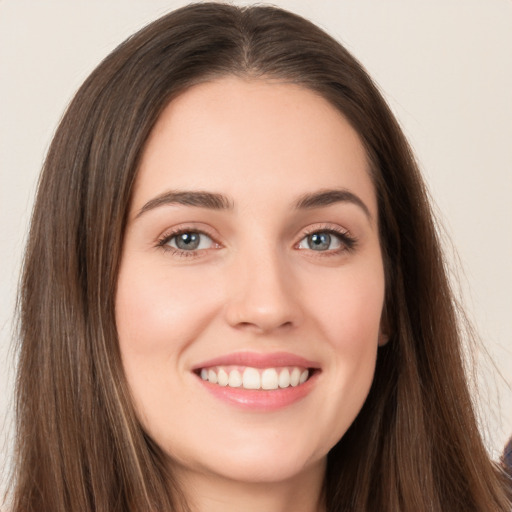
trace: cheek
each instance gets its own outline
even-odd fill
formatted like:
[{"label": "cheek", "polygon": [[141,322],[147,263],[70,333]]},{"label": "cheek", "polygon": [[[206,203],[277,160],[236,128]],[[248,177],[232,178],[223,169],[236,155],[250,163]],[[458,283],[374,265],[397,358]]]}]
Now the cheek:
[{"label": "cheek", "polygon": [[315,308],[318,325],[323,334],[323,338],[329,343],[332,356],[329,363],[329,371],[325,372],[328,387],[331,391],[329,408],[325,412],[324,422],[329,426],[329,435],[326,439],[326,447],[330,448],[334,444],[342,437],[361,409],[367,396],[373,380],[377,355],[379,330],[384,296],[384,280],[380,265],[376,265],[373,272],[371,267],[366,267],[366,271],[355,269],[340,274],[339,279],[331,280],[324,288],[324,293],[315,295],[310,304],[311,308]]},{"label": "cheek", "polygon": [[148,265],[139,265],[128,262],[120,270],[116,300],[116,319],[121,351],[123,353],[133,352],[142,355],[160,357],[164,353],[171,354],[189,342],[200,329],[202,324],[212,315],[217,301],[205,275],[201,277],[185,272],[169,272],[166,268]]},{"label": "cheek", "polygon": [[134,258],[126,258],[122,263],[119,275],[116,297],[116,324],[123,367],[140,421],[150,433],[159,425],[168,425],[167,411],[172,409],[171,397],[161,391],[175,388],[182,383],[176,383],[176,376],[180,374],[182,360],[180,356],[194,341],[214,313],[218,300],[213,294],[207,276],[195,277],[191,272],[172,272],[164,265],[148,264]]},{"label": "cheek", "polygon": [[338,374],[344,381],[342,385],[349,386],[356,391],[360,386],[366,394],[373,379],[383,302],[384,290],[381,280],[365,279],[346,280],[346,293],[342,294],[337,305],[337,314],[331,312],[328,327],[331,333],[329,339],[337,356]]},{"label": "cheek", "polygon": [[309,308],[316,311],[315,318],[317,318],[325,337],[337,351],[341,351],[348,355],[352,353],[356,356],[360,352],[364,352],[367,345],[376,346],[377,344],[384,297],[384,281],[382,265],[376,264],[345,269],[330,279],[324,281],[324,286],[311,297]]}]

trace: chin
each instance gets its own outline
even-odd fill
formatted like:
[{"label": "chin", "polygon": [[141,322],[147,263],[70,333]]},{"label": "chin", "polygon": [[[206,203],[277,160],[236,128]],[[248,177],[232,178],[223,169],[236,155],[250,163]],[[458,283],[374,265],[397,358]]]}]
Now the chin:
[{"label": "chin", "polygon": [[284,482],[298,477],[325,464],[326,454],[310,453],[305,453],[298,447],[288,446],[285,451],[282,444],[278,447],[272,443],[264,445],[257,443],[252,443],[247,446],[241,447],[234,445],[228,450],[223,450],[219,453],[218,448],[212,446],[204,449],[196,458],[195,462],[191,460],[181,460],[178,454],[169,456],[180,466],[209,475],[214,478],[248,483],[271,483]]}]

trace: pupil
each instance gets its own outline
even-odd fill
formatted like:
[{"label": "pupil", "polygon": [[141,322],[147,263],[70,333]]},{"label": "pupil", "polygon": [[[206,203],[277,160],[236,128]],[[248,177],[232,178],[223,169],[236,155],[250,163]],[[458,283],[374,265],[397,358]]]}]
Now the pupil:
[{"label": "pupil", "polygon": [[317,233],[309,236],[308,240],[308,244],[310,249],[317,250],[325,250],[329,248],[331,240],[331,236],[327,233]]},{"label": "pupil", "polygon": [[181,249],[188,250],[192,250],[196,249],[199,245],[200,239],[199,234],[195,233],[183,233],[177,237],[176,242],[177,247]]}]

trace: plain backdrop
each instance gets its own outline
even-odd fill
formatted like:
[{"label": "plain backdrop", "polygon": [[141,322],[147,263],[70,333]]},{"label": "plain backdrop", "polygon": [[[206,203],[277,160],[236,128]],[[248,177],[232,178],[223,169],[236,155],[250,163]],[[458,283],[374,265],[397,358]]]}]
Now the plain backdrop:
[{"label": "plain backdrop", "polygon": [[[415,150],[439,214],[455,284],[483,343],[476,357],[480,393],[474,397],[481,411],[482,427],[490,452],[496,459],[512,430],[512,2],[508,0],[385,0],[279,0],[272,3],[310,18],[342,42],[364,64],[383,92]],[[165,0],[57,0],[0,0],[0,429],[0,467],[8,468],[12,437],[12,397],[15,361],[11,346],[16,287],[38,174],[55,127],[72,95],[100,60],[133,32],[163,14],[188,2]]]}]

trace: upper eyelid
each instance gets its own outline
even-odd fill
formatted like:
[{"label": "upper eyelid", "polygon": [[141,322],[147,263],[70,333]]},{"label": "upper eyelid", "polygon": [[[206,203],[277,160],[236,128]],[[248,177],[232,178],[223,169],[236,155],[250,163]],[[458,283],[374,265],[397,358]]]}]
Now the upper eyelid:
[{"label": "upper eyelid", "polygon": [[345,236],[350,238],[354,238],[350,231],[346,228],[334,223],[319,223],[321,224],[309,226],[301,230],[297,236],[301,240],[305,237],[315,233],[327,232],[337,234],[341,236]]},{"label": "upper eyelid", "polygon": [[343,234],[349,234],[349,231],[345,228],[333,225],[324,225],[320,226],[317,226],[309,228],[306,228],[303,232],[303,234],[307,236],[308,235],[313,233],[324,232],[331,232]]},{"label": "upper eyelid", "polygon": [[183,225],[185,226],[180,226],[166,229],[157,237],[157,241],[159,242],[166,239],[170,239],[181,234],[190,232],[193,233],[198,233],[207,236],[217,243],[219,243],[218,239],[219,237],[212,233],[210,229],[205,228],[201,227],[188,225]]},{"label": "upper eyelid", "polygon": [[[344,246],[343,252],[355,250],[359,244],[359,240],[356,236],[352,235],[348,229],[336,224],[332,224],[324,224],[320,226],[311,226],[311,229],[306,229],[299,240],[294,245],[296,248],[309,236],[316,233],[328,233],[336,236],[339,240],[342,246]],[[332,254],[340,251],[338,249],[332,249],[334,250],[316,251],[318,256]]]}]

